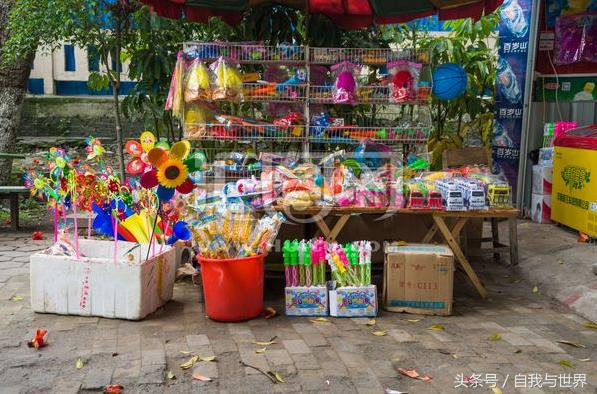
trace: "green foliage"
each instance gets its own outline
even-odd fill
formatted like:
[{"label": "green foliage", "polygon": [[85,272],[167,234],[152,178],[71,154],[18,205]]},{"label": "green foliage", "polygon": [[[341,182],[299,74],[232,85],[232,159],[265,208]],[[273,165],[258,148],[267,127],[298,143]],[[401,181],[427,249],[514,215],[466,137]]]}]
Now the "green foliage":
[{"label": "green foliage", "polygon": [[485,147],[491,144],[493,122],[494,94],[485,94],[494,91],[495,82],[496,50],[489,45],[489,39],[497,38],[496,29],[500,14],[494,13],[475,22],[470,19],[463,19],[446,22],[451,31],[446,35],[432,35],[428,32],[419,30],[417,23],[387,26],[382,29],[382,35],[404,48],[414,48],[418,52],[425,50],[430,52],[432,66],[450,62],[461,65],[467,73],[468,79],[467,89],[463,95],[453,100],[443,101],[432,98],[431,111],[433,126],[429,147],[436,168],[441,161],[441,155],[444,149],[454,146],[461,147],[466,136],[473,134],[480,137]]}]

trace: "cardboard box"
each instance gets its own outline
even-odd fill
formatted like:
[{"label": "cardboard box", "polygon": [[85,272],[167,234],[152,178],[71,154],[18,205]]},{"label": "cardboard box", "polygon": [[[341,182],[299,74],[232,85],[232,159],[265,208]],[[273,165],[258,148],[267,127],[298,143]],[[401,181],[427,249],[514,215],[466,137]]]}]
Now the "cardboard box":
[{"label": "cardboard box", "polygon": [[551,195],[553,178],[553,167],[549,166],[535,165],[533,166],[532,183],[532,193],[540,194]]},{"label": "cardboard box", "polygon": [[286,315],[293,316],[328,316],[328,289],[325,287],[314,286],[310,287],[285,287],[285,305]]},{"label": "cardboard box", "polygon": [[357,287],[340,287],[329,291],[330,305],[330,315],[337,317],[373,317],[377,315],[377,290],[375,285]]},{"label": "cardboard box", "polygon": [[552,200],[551,195],[547,195],[534,193],[532,194],[531,209],[531,217],[534,222],[546,224],[553,223],[551,220],[551,202]]},{"label": "cardboard box", "polygon": [[383,301],[383,306],[387,311],[435,315],[449,315],[452,309],[453,295],[454,257],[452,250],[446,245],[416,244],[399,245],[393,244],[385,244],[385,251]]}]

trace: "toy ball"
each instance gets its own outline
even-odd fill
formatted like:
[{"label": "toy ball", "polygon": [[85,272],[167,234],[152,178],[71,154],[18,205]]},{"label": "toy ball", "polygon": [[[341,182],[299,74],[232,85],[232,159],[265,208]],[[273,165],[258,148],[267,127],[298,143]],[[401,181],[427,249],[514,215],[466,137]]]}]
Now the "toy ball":
[{"label": "toy ball", "polygon": [[317,174],[315,177],[315,185],[319,187],[322,187],[324,184],[324,179],[322,175],[321,174]]},{"label": "toy ball", "polygon": [[467,83],[467,75],[464,69],[460,65],[452,63],[448,63],[438,66],[433,72],[433,83],[432,92],[438,100],[450,100],[458,97],[463,94],[466,89]]}]

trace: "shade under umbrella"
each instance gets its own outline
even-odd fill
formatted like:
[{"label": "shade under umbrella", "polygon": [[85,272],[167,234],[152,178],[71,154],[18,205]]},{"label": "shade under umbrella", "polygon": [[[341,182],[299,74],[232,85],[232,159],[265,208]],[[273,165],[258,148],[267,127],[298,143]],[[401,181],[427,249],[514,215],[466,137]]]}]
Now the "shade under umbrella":
[{"label": "shade under umbrella", "polygon": [[[275,3],[301,9],[308,9],[311,14],[323,14],[328,16],[338,25],[346,29],[360,29],[374,24],[381,24],[400,23],[427,16],[437,14],[440,20],[456,19],[470,17],[476,20],[482,16],[491,13],[501,4],[503,0],[282,0]],[[267,0],[141,0],[146,4],[150,5],[155,12],[162,16],[173,19],[185,18],[195,22],[205,22],[211,17],[218,17],[227,23],[233,25],[239,23],[243,16],[243,12],[249,8],[272,2]]]}]

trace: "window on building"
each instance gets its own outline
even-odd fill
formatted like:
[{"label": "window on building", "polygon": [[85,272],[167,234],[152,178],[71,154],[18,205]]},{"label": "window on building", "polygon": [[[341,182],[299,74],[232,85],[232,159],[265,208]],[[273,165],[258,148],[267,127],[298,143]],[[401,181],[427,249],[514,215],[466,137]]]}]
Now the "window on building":
[{"label": "window on building", "polygon": [[91,45],[87,47],[88,67],[88,71],[91,72],[98,72],[99,70],[99,65],[100,61],[99,57],[99,53],[96,47],[92,45]]},{"label": "window on building", "polygon": [[65,56],[64,60],[65,68],[64,66],[65,71],[73,72],[76,71],[74,48],[73,46],[69,44],[65,44],[64,47],[64,56]]}]

